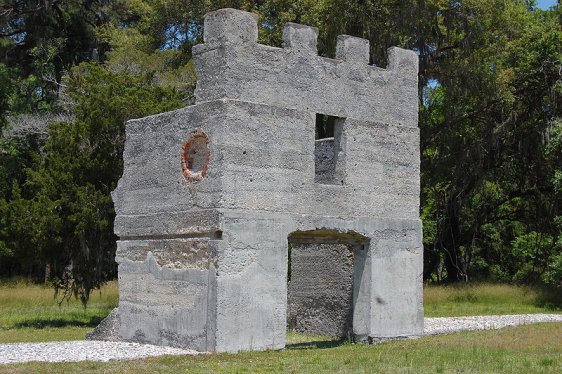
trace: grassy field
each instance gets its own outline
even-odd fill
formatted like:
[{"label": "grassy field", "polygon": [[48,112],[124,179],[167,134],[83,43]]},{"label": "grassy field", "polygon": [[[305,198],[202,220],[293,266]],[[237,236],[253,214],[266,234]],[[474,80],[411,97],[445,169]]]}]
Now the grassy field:
[{"label": "grassy field", "polygon": [[235,354],[216,354],[184,357],[170,356],[133,361],[116,361],[105,363],[94,362],[50,364],[34,363],[0,366],[0,372],[19,373],[143,373],[176,373],[180,372],[197,373],[322,373],[327,372],[344,373],[562,373],[562,323],[542,324],[492,331],[469,332],[409,341],[398,341],[374,346],[327,341],[295,344],[282,351],[250,352]]},{"label": "grassy field", "polygon": [[[65,301],[59,306],[53,296],[52,288],[19,281],[4,282],[0,282],[0,343],[50,341],[83,339],[86,332],[92,330],[117,304],[118,291],[116,282],[111,282],[98,291],[93,293],[88,307],[84,309],[78,300]],[[562,295],[550,295],[536,288],[488,284],[445,286],[430,286],[424,288],[424,302],[425,316],[430,317],[499,314],[548,313],[562,313]]]},{"label": "grassy field", "polygon": [[[250,352],[232,355],[220,354],[180,357],[163,357],[133,361],[118,361],[106,363],[91,362],[58,364],[32,363],[0,366],[0,372],[62,372],[66,373],[79,372],[187,372],[194,373],[223,372],[242,373],[283,372],[325,372],[360,373],[364,372],[413,373],[448,373],[452,372],[475,373],[562,373],[562,323],[532,325],[493,331],[468,332],[409,341],[392,342],[374,346],[335,341],[320,337],[311,337],[290,333],[288,337],[290,344],[284,351]],[[65,302],[59,307],[50,288],[16,282],[0,283],[0,343],[15,342],[83,339],[85,333],[93,328],[117,303],[117,286],[114,282],[92,295],[91,303],[85,311],[78,301]],[[434,286],[426,287],[424,291],[426,316],[448,316],[492,314],[537,313],[562,313],[560,295],[547,294],[537,289],[502,285],[481,284],[477,285],[452,287]]]},{"label": "grassy field", "polygon": [[562,313],[562,294],[526,286],[517,286],[502,284],[463,284],[451,286],[430,286],[424,288],[424,311],[426,317],[445,317],[479,315],[494,315],[538,313]]},{"label": "grassy field", "polygon": [[0,343],[25,342],[37,342],[84,339],[85,334],[93,329],[117,304],[117,282],[112,282],[92,294],[88,307],[84,309],[79,301],[73,299],[68,302],[64,301],[60,306],[55,299],[52,288],[39,285],[30,284],[23,281],[0,282]]}]

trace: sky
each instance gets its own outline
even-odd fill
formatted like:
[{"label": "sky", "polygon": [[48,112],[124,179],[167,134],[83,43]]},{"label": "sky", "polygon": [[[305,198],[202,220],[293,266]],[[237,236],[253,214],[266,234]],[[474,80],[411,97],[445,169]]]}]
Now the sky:
[{"label": "sky", "polygon": [[551,6],[556,4],[556,0],[537,0],[537,6],[542,9],[545,10],[549,9]]}]

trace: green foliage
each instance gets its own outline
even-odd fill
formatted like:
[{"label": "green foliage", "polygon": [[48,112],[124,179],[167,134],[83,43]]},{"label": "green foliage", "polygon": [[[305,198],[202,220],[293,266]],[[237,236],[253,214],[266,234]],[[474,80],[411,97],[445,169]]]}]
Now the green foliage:
[{"label": "green foliage", "polygon": [[0,6],[0,128],[6,130],[6,118],[12,114],[67,110],[75,114],[72,122],[50,124],[48,143],[31,135],[18,138],[0,138],[0,275],[29,274],[40,277],[49,266],[59,288],[69,290],[86,301],[91,290],[114,274],[113,210],[110,195],[122,171],[123,125],[125,120],[172,109],[192,102],[196,76],[191,54],[192,46],[202,41],[203,14],[221,7],[231,7],[254,12],[259,16],[260,42],[281,47],[283,24],[293,21],[319,27],[318,53],[333,58],[337,34],[348,34],[369,39],[373,64],[385,66],[387,48],[394,45],[418,51],[420,59],[421,212],[424,228],[424,279],[450,282],[488,279],[515,282],[535,282],[560,287],[562,220],[562,126],[560,108],[562,85],[560,78],[562,32],[559,26],[562,9],[558,5],[549,11],[538,10],[527,0],[338,1],[334,0],[158,0],[70,1],[3,2]]},{"label": "green foliage", "polygon": [[[543,276],[543,281],[547,284],[557,288],[562,288],[562,252],[557,252],[559,253],[553,255],[551,258],[546,271]],[[559,245],[560,243],[560,237],[559,239]]]},{"label": "green foliage", "polygon": [[46,148],[46,156],[38,170],[31,170],[28,184],[37,191],[36,195],[56,205],[56,211],[63,223],[60,230],[47,230],[44,235],[60,235],[64,238],[61,244],[47,248],[44,253],[53,267],[58,282],[55,286],[79,296],[83,302],[87,302],[90,292],[105,281],[115,276],[114,258],[115,240],[113,233],[114,213],[110,193],[115,187],[122,172],[122,155],[124,139],[124,124],[126,120],[174,109],[182,104],[180,95],[172,89],[150,86],[151,77],[146,75],[114,74],[95,64],[82,64],[74,69],[68,79],[68,96],[77,102],[74,111],[77,120],[71,123],[58,123],[51,126]]},{"label": "green foliage", "polygon": [[5,64],[0,64],[0,134],[6,124],[5,114],[8,109],[9,100],[12,95],[14,89],[12,80],[9,74],[8,69]]},{"label": "green foliage", "polygon": [[113,229],[114,212],[110,194],[122,172],[122,153],[124,138],[124,122],[129,119],[178,108],[182,103],[179,93],[173,89],[150,86],[152,76],[140,75],[113,74],[97,64],[82,64],[73,69],[66,82],[68,96],[75,101],[74,110],[76,121],[51,124],[45,148],[45,154],[36,167],[26,169],[27,177],[24,186],[29,192],[29,198],[21,197],[15,184],[2,227],[4,242],[8,247],[18,251],[15,255],[24,268],[36,263],[49,264],[56,289],[63,291],[63,296],[76,295],[86,305],[91,291],[116,275],[113,261],[115,248]]},{"label": "green foliage", "polygon": [[101,0],[85,1],[74,0],[60,1],[5,1],[0,4],[0,53],[3,57],[2,62],[11,68],[18,70],[17,79],[21,87],[20,91],[22,104],[28,111],[56,109],[62,75],[74,64],[94,59],[105,51],[106,46],[97,40],[94,32],[95,28],[107,22],[114,1]]},{"label": "green foliage", "polygon": [[40,197],[29,200],[23,198],[18,184],[14,181],[9,203],[4,202],[1,206],[2,214],[0,224],[1,229],[0,234],[2,236],[4,245],[9,249],[8,255],[17,260],[19,267],[21,273],[29,276],[41,270],[42,264],[37,254],[37,246],[41,247],[59,243],[61,238],[57,237],[44,236],[44,233],[49,230],[54,231],[60,226],[60,219],[51,211],[54,207]]},{"label": "green foliage", "polygon": [[521,282],[538,281],[543,273],[544,274],[550,261],[550,255],[555,244],[551,236],[546,235],[532,231],[532,232],[519,236],[512,242],[512,249],[509,264],[505,265],[512,267],[509,273],[513,273],[513,280]]},{"label": "green foliage", "polygon": [[[424,238],[426,253],[426,278],[444,278],[451,281],[476,277],[526,281],[544,281],[545,265],[558,250],[551,239],[559,235],[559,228],[552,224],[560,212],[559,196],[555,193],[557,169],[561,154],[556,142],[559,93],[556,88],[559,80],[560,50],[562,39],[556,12],[529,11],[523,2],[513,1],[484,2],[475,0],[440,5],[443,10],[436,19],[440,34],[433,55],[441,53],[440,60],[434,60],[425,72],[437,85],[423,89],[420,113],[420,125],[422,133],[422,218],[433,234]],[[540,245],[530,238],[543,238]]]}]

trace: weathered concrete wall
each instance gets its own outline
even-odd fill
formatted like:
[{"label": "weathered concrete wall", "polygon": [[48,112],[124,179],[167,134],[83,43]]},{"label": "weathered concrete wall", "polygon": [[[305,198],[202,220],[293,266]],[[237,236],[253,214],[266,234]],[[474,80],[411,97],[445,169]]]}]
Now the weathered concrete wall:
[{"label": "weathered concrete wall", "polygon": [[314,153],[315,157],[315,182],[323,184],[344,184],[345,170],[344,164],[345,160],[341,151],[339,139],[337,140],[333,138],[328,138],[316,140]]},{"label": "weathered concrete wall", "polygon": [[[202,351],[233,351],[284,347],[287,318],[287,239],[303,236],[322,237],[323,243],[349,244],[349,240],[362,244],[362,250],[355,252],[352,296],[353,334],[362,340],[420,334],[423,320],[421,284],[422,268],[421,225],[419,218],[419,132],[417,128],[417,58],[413,52],[393,48],[388,70],[368,66],[368,46],[365,40],[343,36],[339,38],[337,61],[315,55],[315,29],[291,24],[285,30],[285,48],[271,48],[255,43],[256,19],[249,13],[223,9],[205,16],[205,44],[194,49],[199,78],[196,106],[127,122],[123,175],[113,195],[116,209],[115,232],[119,237],[117,258],[120,284],[119,333],[123,339],[192,348]],[[317,176],[315,121],[317,113],[335,115],[342,121],[334,137],[334,174],[324,181]]]},{"label": "weathered concrete wall", "polygon": [[353,295],[354,249],[347,244],[293,243],[291,247],[291,263],[290,278],[288,284],[288,329],[314,335],[345,337],[352,333],[353,311]]},{"label": "weathered concrete wall", "polygon": [[[119,236],[140,235],[139,216],[146,216],[146,234],[176,231],[180,233],[214,229],[216,225],[216,208],[246,209],[289,212],[306,214],[311,212],[331,216],[372,216],[417,219],[419,202],[419,160],[414,163],[418,149],[418,129],[357,121],[349,118],[345,120],[340,142],[341,153],[345,153],[345,170],[340,171],[341,178],[337,185],[315,183],[315,163],[314,114],[305,112],[231,100],[224,100],[198,105],[177,111],[130,122],[127,127],[127,141],[125,149],[125,167],[120,186],[114,194],[118,211],[116,230]],[[205,178],[195,184],[189,182],[184,176],[178,162],[181,146],[197,128],[206,133],[210,140],[211,161]],[[132,218],[135,223],[131,233],[121,232]],[[190,211],[190,215],[181,215],[182,211]],[[127,191],[122,198],[121,191]]]},{"label": "weathered concrete wall", "polygon": [[206,352],[214,343],[214,302],[213,296],[215,277],[215,244],[213,240],[190,239],[157,239],[122,241],[118,242],[117,261],[119,265],[119,284],[120,290],[119,307],[120,319],[119,334],[125,340],[190,348]]},{"label": "weathered concrete wall", "polygon": [[200,75],[196,92],[198,102],[211,101],[226,98],[337,116],[417,128],[417,87],[418,57],[414,52],[396,48],[389,49],[389,64],[387,69],[369,66],[369,41],[345,35],[338,36],[335,60],[317,56],[316,46],[318,30],[313,27],[289,23],[285,25],[283,37],[284,48],[275,48],[257,43],[257,20],[253,14],[233,13],[229,10],[220,10],[206,16],[204,39],[205,43],[194,47],[193,52],[198,71],[206,73]]}]

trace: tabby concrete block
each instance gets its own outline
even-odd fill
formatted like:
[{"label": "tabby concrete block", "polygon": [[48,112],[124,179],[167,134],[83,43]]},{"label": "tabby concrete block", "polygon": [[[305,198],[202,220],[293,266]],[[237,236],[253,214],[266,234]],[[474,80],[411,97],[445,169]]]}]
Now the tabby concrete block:
[{"label": "tabby concrete block", "polygon": [[[127,122],[123,175],[113,195],[116,210],[115,231],[119,237],[117,255],[120,282],[119,333],[120,339],[217,352],[284,348],[287,326],[314,333],[342,336],[352,335],[361,340],[370,341],[422,334],[423,325],[422,290],[422,240],[419,216],[419,131],[417,127],[417,57],[414,52],[391,48],[388,69],[369,66],[369,41],[349,36],[339,36],[336,59],[321,58],[316,52],[317,28],[288,23],[284,31],[284,48],[274,48],[257,43],[257,16],[228,8],[205,15],[204,44],[193,47],[193,55],[199,78],[194,106]],[[325,139],[316,139],[317,119],[323,116],[333,117],[333,133]],[[290,269],[288,243],[292,247]],[[288,286],[289,271],[294,275]]]}]

